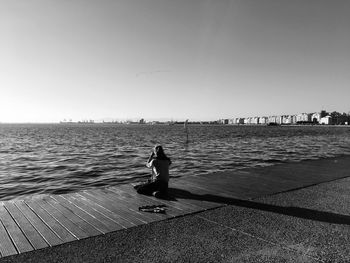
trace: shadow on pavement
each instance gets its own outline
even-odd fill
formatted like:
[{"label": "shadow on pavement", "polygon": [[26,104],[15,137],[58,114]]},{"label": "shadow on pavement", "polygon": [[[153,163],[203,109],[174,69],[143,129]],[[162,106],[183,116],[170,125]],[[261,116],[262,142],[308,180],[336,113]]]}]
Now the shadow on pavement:
[{"label": "shadow on pavement", "polygon": [[170,199],[175,200],[178,198],[185,199],[189,199],[212,202],[237,206],[241,207],[254,209],[264,211],[306,219],[329,223],[336,224],[350,225],[350,216],[328,212],[319,211],[306,208],[294,207],[287,207],[261,203],[252,201],[232,198],[208,194],[198,195],[200,194],[194,194],[188,191],[176,188],[169,188],[169,193]]}]

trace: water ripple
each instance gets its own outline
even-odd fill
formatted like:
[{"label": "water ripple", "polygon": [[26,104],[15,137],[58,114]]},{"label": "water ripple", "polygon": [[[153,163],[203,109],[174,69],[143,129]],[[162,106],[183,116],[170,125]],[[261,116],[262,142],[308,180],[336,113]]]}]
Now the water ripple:
[{"label": "water ripple", "polygon": [[186,145],[183,126],[118,125],[8,125],[0,124],[0,200],[4,200],[37,193],[62,193],[100,186],[113,185],[147,178],[151,173],[144,165],[154,144],[158,143],[162,144],[173,162],[171,173],[173,177],[227,170],[238,170],[250,167],[261,167],[286,162],[295,162],[308,159],[317,159],[350,154],[350,127],[268,127],[222,126],[189,126],[190,143]]}]

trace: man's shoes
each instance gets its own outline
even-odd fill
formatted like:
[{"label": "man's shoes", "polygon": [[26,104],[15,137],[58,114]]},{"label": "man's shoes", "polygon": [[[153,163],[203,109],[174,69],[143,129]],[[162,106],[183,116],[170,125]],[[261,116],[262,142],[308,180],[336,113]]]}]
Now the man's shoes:
[{"label": "man's shoes", "polygon": [[160,191],[156,191],[152,193],[153,196],[157,198],[161,198],[163,196],[161,192]]}]

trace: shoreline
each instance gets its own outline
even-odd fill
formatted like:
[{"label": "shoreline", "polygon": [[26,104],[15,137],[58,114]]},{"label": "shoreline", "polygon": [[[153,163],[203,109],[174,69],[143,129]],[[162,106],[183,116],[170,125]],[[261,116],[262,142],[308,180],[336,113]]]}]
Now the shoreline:
[{"label": "shoreline", "polygon": [[[271,165],[267,165],[251,167],[246,167],[214,171],[193,174],[171,177],[169,178],[173,180],[176,179],[180,179],[183,177],[192,176],[196,177],[207,176],[215,176],[216,174],[231,173],[233,174],[236,173],[255,171],[262,169],[266,169],[277,166],[278,167],[282,165],[300,164],[304,164],[316,162],[329,161],[340,159],[349,159],[350,163],[350,154],[340,154],[340,155],[329,157],[324,157],[308,159],[301,160],[295,161],[281,161],[271,162]],[[133,178],[125,182],[126,181],[117,182],[113,184],[108,184],[101,186],[93,186],[81,189],[71,191],[49,192],[45,191],[43,192],[39,192],[27,195],[22,195],[14,197],[9,199],[5,198],[0,200],[0,202],[5,201],[17,200],[28,199],[32,198],[34,196],[43,196],[55,194],[75,193],[81,191],[109,187],[113,186],[126,185],[144,180],[146,180],[142,178]]]},{"label": "shoreline", "polygon": [[[350,155],[345,158],[335,158],[295,164],[288,164],[237,173],[233,176],[225,172],[216,174],[216,180],[212,181],[209,176],[191,176],[190,181],[184,181],[179,178],[175,188],[190,191],[185,199],[189,208],[201,199],[206,202],[227,204],[194,213],[141,225],[55,246],[0,259],[0,262],[157,262],[200,262],[204,261],[227,262],[296,262],[320,262],[327,261],[342,262],[350,257],[350,250],[347,245],[350,240],[350,208],[347,204],[350,197],[348,189],[350,185]],[[210,189],[206,190],[207,182],[211,182]],[[231,179],[231,185],[227,185],[227,178]],[[204,184],[196,186],[195,182],[203,182]],[[297,176],[290,180],[290,175]],[[140,202],[144,199],[140,195]]]}]

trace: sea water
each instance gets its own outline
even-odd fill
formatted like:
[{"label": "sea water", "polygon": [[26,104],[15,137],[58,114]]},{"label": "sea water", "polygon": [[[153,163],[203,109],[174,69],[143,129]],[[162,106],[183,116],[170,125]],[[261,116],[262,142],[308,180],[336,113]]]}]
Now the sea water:
[{"label": "sea water", "polygon": [[235,170],[272,165],[283,162],[296,162],[309,159],[318,159],[350,154],[350,127],[320,126],[281,126],[277,127],[261,126],[201,125],[189,125],[189,142],[186,144],[186,135],[183,125],[135,125],[101,124],[0,124],[0,200],[4,200],[42,193],[63,193],[90,188],[127,183],[142,180],[149,177],[150,172],[144,165],[149,156],[152,148],[155,144],[162,144],[166,153],[172,159],[171,176],[177,177],[229,170]]}]

